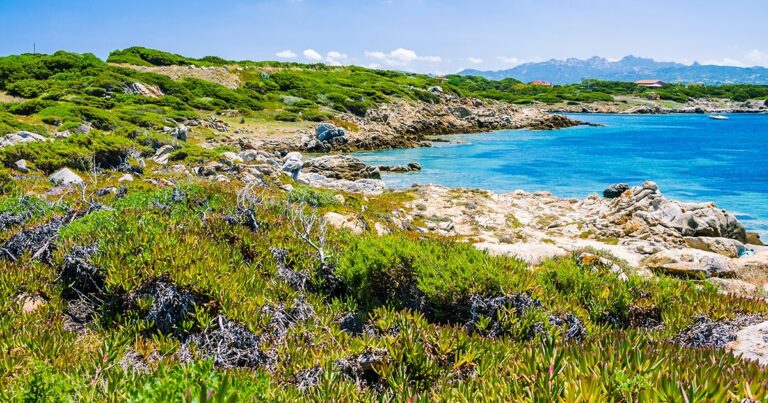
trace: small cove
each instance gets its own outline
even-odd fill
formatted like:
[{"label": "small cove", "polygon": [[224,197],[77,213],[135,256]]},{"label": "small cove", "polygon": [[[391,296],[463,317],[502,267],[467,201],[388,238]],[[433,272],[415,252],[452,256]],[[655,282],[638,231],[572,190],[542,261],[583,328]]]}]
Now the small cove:
[{"label": "small cove", "polygon": [[584,126],[554,131],[537,131],[521,130],[447,136],[448,142],[437,142],[430,148],[392,150],[356,153],[365,163],[376,165],[395,165],[415,161],[422,164],[423,171],[414,173],[381,175],[389,188],[403,188],[415,184],[431,183],[454,187],[479,188],[500,192],[509,192],[519,189],[527,191],[548,191],[558,196],[583,198],[592,193],[599,193],[608,185],[619,182],[638,184],[645,180],[655,180],[664,194],[670,198],[689,201],[712,201],[737,215],[749,230],[759,232],[764,239],[768,238],[768,121],[768,115],[733,114],[725,121],[709,120],[706,115],[624,115],[578,114],[569,117],[603,125],[599,127]]}]

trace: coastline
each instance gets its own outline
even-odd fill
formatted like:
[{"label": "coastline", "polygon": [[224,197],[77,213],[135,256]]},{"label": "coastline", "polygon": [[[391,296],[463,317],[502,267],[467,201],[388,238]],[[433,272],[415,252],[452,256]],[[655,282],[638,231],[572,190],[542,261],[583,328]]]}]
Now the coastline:
[{"label": "coastline", "polygon": [[560,113],[583,113],[587,114],[596,113],[619,114],[671,114],[675,113],[694,114],[756,113],[761,114],[768,113],[768,100],[749,100],[741,102],[725,99],[697,99],[684,103],[664,100],[617,96],[613,102],[601,102],[570,104],[565,103],[551,104],[536,104],[535,106],[549,112]]},{"label": "coastline", "polygon": [[[604,124],[604,128],[579,127],[562,133],[506,132],[440,137],[434,148],[353,153],[365,163],[373,165],[422,163],[424,171],[400,173],[381,172],[385,183],[395,189],[406,189],[413,183],[423,184],[432,183],[450,187],[477,188],[503,193],[521,189],[529,192],[548,191],[562,198],[584,198],[613,182],[637,183],[648,179],[658,181],[670,198],[694,202],[715,201],[724,208],[736,212],[747,227],[768,237],[767,211],[759,200],[765,189],[751,178],[764,176],[765,170],[748,168],[738,161],[739,149],[746,149],[746,157],[762,165],[761,147],[754,145],[760,138],[747,134],[764,126],[765,116],[761,114],[733,116],[730,123],[712,121],[701,115],[681,114],[654,117],[608,114],[580,115],[569,118]],[[639,146],[642,137],[654,144],[661,142],[674,144],[672,148]],[[720,139],[720,132],[735,130],[733,140],[724,144]],[[599,149],[591,149],[591,138],[600,142]],[[580,164],[591,158],[601,159],[600,163]],[[622,168],[623,164],[640,164],[637,169]],[[731,179],[718,179],[723,172],[730,172]],[[691,162],[684,162],[685,158],[692,158]]]},{"label": "coastline", "polygon": [[527,129],[536,130],[552,130],[590,124],[582,121],[570,119],[560,114],[554,114],[535,107],[523,107],[503,102],[458,97],[435,90],[434,94],[442,101],[438,103],[399,100],[395,102],[380,105],[367,111],[364,117],[343,112],[333,121],[334,130],[343,129],[344,135],[335,138],[320,140],[313,131],[299,130],[293,134],[277,138],[266,136],[240,136],[229,143],[245,149],[258,149],[278,152],[284,154],[293,151],[308,153],[348,153],[352,152],[427,147],[431,145],[430,136],[489,132],[499,130]]}]

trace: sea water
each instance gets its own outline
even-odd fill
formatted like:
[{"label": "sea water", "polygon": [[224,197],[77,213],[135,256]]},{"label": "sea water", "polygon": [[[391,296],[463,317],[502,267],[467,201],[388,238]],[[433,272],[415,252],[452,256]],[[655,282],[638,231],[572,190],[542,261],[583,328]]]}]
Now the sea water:
[{"label": "sea water", "polygon": [[390,188],[401,188],[416,184],[432,183],[453,187],[479,188],[508,193],[519,188],[526,191],[548,191],[558,196],[583,198],[592,193],[600,193],[608,185],[621,182],[635,185],[649,179],[657,182],[663,194],[674,199],[689,201],[712,201],[735,214],[749,230],[759,232],[764,239],[768,239],[768,115],[748,114],[730,114],[728,120],[711,120],[706,115],[690,114],[656,115],[623,115],[579,114],[568,117],[602,125],[598,127],[583,126],[553,131],[510,130],[442,137],[448,142],[435,142],[433,147],[359,153],[355,154],[368,164],[398,165],[414,161],[422,164],[422,172],[401,174],[383,174],[382,178]]}]

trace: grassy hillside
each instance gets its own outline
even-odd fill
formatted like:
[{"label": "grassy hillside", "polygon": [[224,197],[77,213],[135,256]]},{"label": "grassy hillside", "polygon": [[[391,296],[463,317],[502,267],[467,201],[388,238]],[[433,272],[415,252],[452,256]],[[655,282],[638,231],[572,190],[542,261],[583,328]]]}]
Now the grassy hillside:
[{"label": "grassy hillside", "polygon": [[[234,62],[211,56],[197,59],[144,48],[131,48],[111,53],[107,63],[90,54],[59,52],[52,55],[26,54],[0,58],[0,88],[15,101],[0,103],[0,134],[21,130],[29,130],[41,133],[68,130],[87,121],[98,129],[108,131],[119,129],[125,134],[141,129],[154,130],[173,123],[175,119],[192,117],[218,111],[233,110],[246,117],[251,116],[266,120],[295,121],[324,121],[342,111],[362,115],[370,107],[397,99],[439,102],[438,98],[426,89],[439,84],[448,93],[524,104],[535,102],[545,103],[610,101],[614,95],[646,96],[650,90],[628,83],[588,81],[580,84],[550,87],[525,84],[513,79],[493,81],[477,77],[449,76],[446,81],[423,75],[368,69],[360,67],[332,67],[321,64],[311,65],[271,62]],[[720,97],[738,100],[768,97],[768,87],[747,85],[711,87],[674,85],[653,91],[663,99],[681,101],[701,97]],[[234,89],[199,79],[189,78],[175,81],[164,75],[114,65],[109,63],[126,63],[138,66],[188,66],[183,68],[212,68],[227,69],[239,78],[241,85]],[[157,98],[125,93],[126,88],[136,82],[158,88],[165,96]]]},{"label": "grassy hillside", "polygon": [[[159,189],[144,182],[133,182],[116,195],[71,194],[50,202],[23,194],[43,192],[49,185],[29,177],[0,199],[0,243],[11,254],[0,257],[0,393],[14,400],[157,401],[265,400],[460,401],[738,401],[744,398],[764,399],[768,384],[764,370],[718,349],[682,347],[673,340],[701,315],[716,319],[768,312],[765,303],[720,295],[711,287],[670,278],[621,280],[606,267],[579,265],[575,256],[547,261],[533,269],[514,259],[489,256],[465,244],[402,230],[382,238],[370,232],[358,237],[343,231],[301,225],[314,211],[301,200],[313,200],[320,210],[357,214],[369,223],[381,220],[409,194],[386,194],[372,199],[348,194],[341,206],[331,192],[301,188],[286,195],[273,184],[253,192],[231,185],[215,185],[199,180],[181,180],[178,186]],[[119,185],[107,170],[97,177],[92,189]],[[53,226],[60,228],[58,237],[36,252]],[[325,261],[300,234],[322,248]]]}]

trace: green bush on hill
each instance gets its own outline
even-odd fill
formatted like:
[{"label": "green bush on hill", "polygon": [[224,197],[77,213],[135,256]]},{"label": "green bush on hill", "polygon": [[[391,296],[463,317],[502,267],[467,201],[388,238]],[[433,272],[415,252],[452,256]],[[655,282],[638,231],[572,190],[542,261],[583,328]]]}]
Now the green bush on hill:
[{"label": "green bush on hill", "polygon": [[527,291],[532,284],[527,280],[527,269],[524,263],[510,259],[492,257],[470,245],[447,241],[427,240],[412,240],[404,236],[390,236],[370,236],[354,239],[338,263],[337,274],[348,286],[360,305],[369,309],[379,306],[391,304],[398,308],[415,308],[411,304],[419,304],[418,300],[423,296],[431,315],[438,321],[449,321],[468,316],[469,300],[472,295],[496,296],[517,291]]},{"label": "green bush on hill", "polygon": [[169,66],[174,65],[215,66],[235,63],[216,56],[207,56],[200,59],[196,59],[182,56],[177,54],[141,47],[132,47],[122,50],[118,50],[111,52],[107,60],[110,63],[122,63],[140,66]]},{"label": "green bush on hill", "polygon": [[50,173],[63,167],[85,170],[96,168],[110,168],[118,166],[133,149],[140,152],[147,149],[127,138],[115,135],[101,134],[75,134],[65,139],[49,142],[37,142],[25,143],[0,149],[0,158],[5,166],[9,166],[19,159],[25,159],[44,171]]}]

